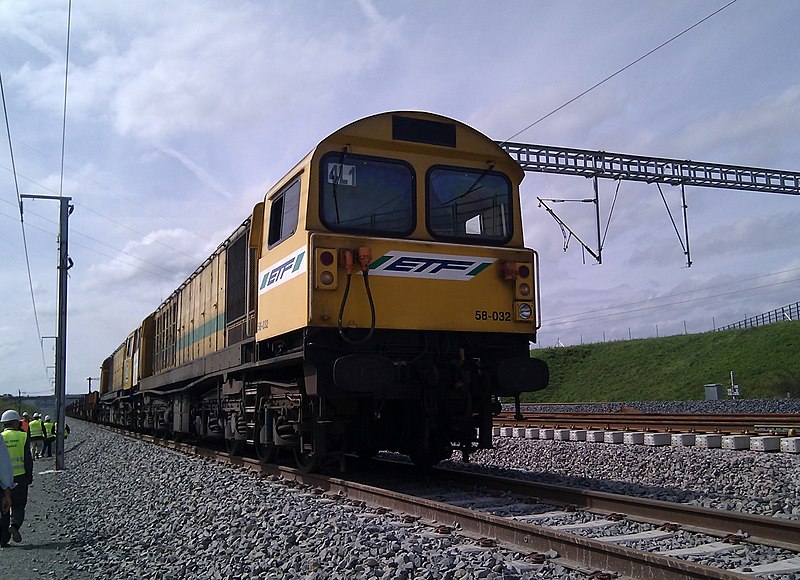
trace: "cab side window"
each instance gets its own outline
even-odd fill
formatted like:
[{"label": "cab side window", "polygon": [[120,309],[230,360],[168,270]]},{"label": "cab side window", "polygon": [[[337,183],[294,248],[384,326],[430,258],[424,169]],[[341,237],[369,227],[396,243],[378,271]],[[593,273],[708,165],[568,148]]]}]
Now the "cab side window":
[{"label": "cab side window", "polygon": [[298,222],[300,191],[300,179],[298,178],[279,193],[273,197],[270,210],[268,240],[268,248],[271,248],[290,236],[296,231]]}]

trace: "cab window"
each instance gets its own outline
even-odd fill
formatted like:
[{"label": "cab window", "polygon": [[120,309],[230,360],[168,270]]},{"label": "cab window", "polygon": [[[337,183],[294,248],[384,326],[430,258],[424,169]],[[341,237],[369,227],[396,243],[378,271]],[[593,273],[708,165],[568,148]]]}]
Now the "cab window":
[{"label": "cab window", "polygon": [[506,175],[489,170],[472,169],[437,166],[429,170],[427,176],[427,216],[429,232],[436,238],[472,243],[484,243],[495,244],[508,242],[512,235],[512,189],[510,181]]},{"label": "cab window", "polygon": [[271,248],[290,236],[296,231],[298,220],[300,192],[300,178],[296,180],[275,196],[273,197],[270,209],[268,241],[268,247]]},{"label": "cab window", "polygon": [[413,170],[407,163],[397,160],[356,155],[335,152],[326,155],[321,159],[320,174],[320,216],[323,223],[329,230],[347,232],[367,232],[393,236],[407,235],[413,231],[415,223],[415,178]]}]

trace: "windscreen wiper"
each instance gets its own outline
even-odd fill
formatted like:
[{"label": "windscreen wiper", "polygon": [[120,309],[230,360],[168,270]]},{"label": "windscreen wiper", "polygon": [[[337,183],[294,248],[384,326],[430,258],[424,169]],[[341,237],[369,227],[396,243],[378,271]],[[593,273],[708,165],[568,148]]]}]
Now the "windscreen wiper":
[{"label": "windscreen wiper", "polygon": [[464,197],[469,194],[482,188],[483,186],[479,184],[494,167],[494,163],[489,163],[489,165],[475,180],[463,193],[443,203],[442,205],[447,205],[455,201]]},{"label": "windscreen wiper", "polygon": [[338,203],[337,190],[337,186],[341,179],[343,171],[343,164],[347,151],[347,146],[345,146],[341,152],[338,164],[338,170],[332,184],[333,197],[334,201],[336,217],[336,223],[340,225],[340,216]]}]

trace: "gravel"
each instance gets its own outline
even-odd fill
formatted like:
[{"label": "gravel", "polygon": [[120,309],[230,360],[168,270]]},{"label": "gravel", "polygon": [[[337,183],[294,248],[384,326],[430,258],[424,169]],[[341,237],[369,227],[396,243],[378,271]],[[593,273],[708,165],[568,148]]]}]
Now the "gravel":
[{"label": "gravel", "polygon": [[596,490],[747,513],[800,520],[800,455],[686,447],[654,447],[639,445],[610,444],[546,440],[535,440],[502,437],[494,439],[495,449],[476,452],[471,457],[468,465],[454,459],[441,465],[451,468],[493,473],[559,485],[591,488]]},{"label": "gravel", "polygon": [[[730,399],[687,401],[645,401],[590,403],[558,404],[522,404],[522,412],[545,413],[549,412],[560,413],[614,413],[619,412],[625,407],[644,413],[681,414],[709,414],[713,413],[732,414],[783,414],[800,413],[800,398],[787,398],[783,399]],[[514,405],[505,404],[505,410],[513,410]]]},{"label": "gravel", "polygon": [[[352,506],[209,461],[189,457],[73,421],[67,456],[67,469],[42,483],[58,487],[59,519],[53,530],[61,537],[70,556],[46,562],[42,544],[25,535],[25,543],[13,548],[14,566],[4,569],[3,577],[93,579],[301,579],[309,580],[362,578],[423,579],[580,578],[552,562],[536,565],[523,561],[524,554],[498,548],[481,548],[462,536],[437,534],[422,523],[407,524],[394,514],[379,515],[367,506]],[[42,502],[41,494],[31,498],[31,505]],[[34,558],[44,563],[33,569]]]},{"label": "gravel", "polygon": [[[438,535],[422,523],[406,524],[393,514],[380,515],[367,507],[351,506],[205,460],[192,458],[75,422],[69,439],[65,472],[38,474],[32,492],[23,543],[3,551],[4,577],[92,579],[240,579],[432,578],[570,578],[570,572],[550,561],[540,566],[524,562],[522,554],[499,548],[479,548],[463,537]],[[496,449],[474,453],[471,463],[445,462],[450,468],[481,470],[544,481],[771,516],[800,519],[800,455],[678,447],[654,447],[495,438]],[[788,412],[782,400],[773,402],[777,412]],[[37,471],[46,471],[47,462],[37,462]],[[691,413],[695,402],[684,407]]]}]

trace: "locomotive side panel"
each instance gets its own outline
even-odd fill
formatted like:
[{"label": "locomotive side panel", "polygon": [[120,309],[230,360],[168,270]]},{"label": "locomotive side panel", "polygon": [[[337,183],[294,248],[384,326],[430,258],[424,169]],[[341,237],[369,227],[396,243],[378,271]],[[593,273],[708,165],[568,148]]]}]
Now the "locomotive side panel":
[{"label": "locomotive side panel", "polygon": [[101,366],[100,381],[99,392],[101,396],[109,392],[111,388],[113,361],[113,356],[112,356],[105,359]]},{"label": "locomotive side panel", "polygon": [[126,364],[125,353],[127,342],[127,340],[115,350],[112,355],[113,361],[113,366],[111,386],[110,392],[121,392],[125,387]]},{"label": "locomotive side panel", "polygon": [[305,228],[305,205],[308,189],[308,171],[301,171],[267,195],[261,253],[258,263],[257,294],[258,298],[256,340],[261,341],[283,335],[307,326],[309,298],[308,285],[308,234]]},{"label": "locomotive side panel", "polygon": [[153,372],[153,362],[155,326],[154,316],[150,315],[143,322],[139,330],[137,344],[135,344],[136,354],[137,379],[133,386],[137,386],[141,379],[151,376]]}]

